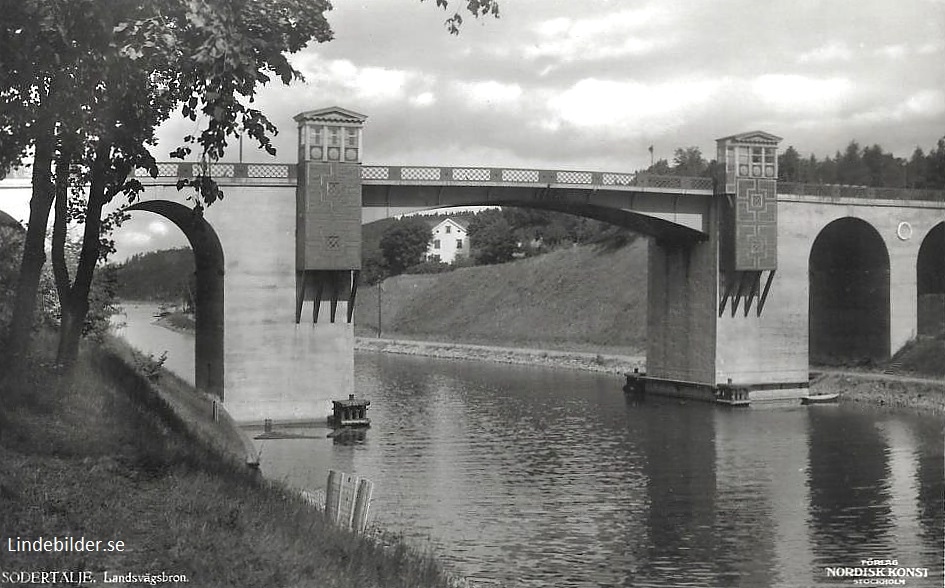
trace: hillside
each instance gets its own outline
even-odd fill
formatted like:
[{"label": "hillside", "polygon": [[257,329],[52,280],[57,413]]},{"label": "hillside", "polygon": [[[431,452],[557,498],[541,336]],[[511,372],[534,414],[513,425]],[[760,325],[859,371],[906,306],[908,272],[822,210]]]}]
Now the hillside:
[{"label": "hillside", "polygon": [[[382,331],[384,336],[555,348],[566,346],[573,348],[609,347],[637,353],[645,346],[646,266],[646,240],[639,240],[630,245],[616,249],[588,246],[574,247],[501,265],[470,267],[439,275],[406,275],[385,280],[382,293]],[[359,289],[355,318],[357,333],[366,336],[377,335],[377,287]]]},{"label": "hillside", "polygon": [[179,302],[189,300],[193,292],[195,267],[193,254],[190,248],[174,249],[150,252],[135,255],[117,266],[118,298],[126,300],[149,300],[159,302]]}]

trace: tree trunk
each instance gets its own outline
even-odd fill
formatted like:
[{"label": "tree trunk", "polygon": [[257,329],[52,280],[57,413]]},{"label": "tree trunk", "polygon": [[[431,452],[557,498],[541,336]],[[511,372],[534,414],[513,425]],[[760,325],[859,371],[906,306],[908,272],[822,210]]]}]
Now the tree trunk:
[{"label": "tree trunk", "polygon": [[59,332],[59,338],[57,352],[57,363],[68,368],[73,366],[78,356],[79,346],[86,314],[88,310],[88,301],[77,301],[70,298],[69,304],[62,304],[62,313]]},{"label": "tree trunk", "polygon": [[17,287],[9,340],[11,352],[8,358],[13,369],[23,363],[17,360],[28,352],[36,307],[37,294],[42,268],[46,261],[45,242],[47,226],[55,192],[51,176],[51,168],[55,147],[54,131],[56,122],[49,116],[37,121],[34,159],[32,175],[32,195],[30,203],[30,214]]},{"label": "tree trunk", "polygon": [[96,157],[93,163],[90,176],[90,185],[83,238],[83,243],[75,273],[74,283],[67,290],[67,296],[61,301],[62,311],[62,320],[60,326],[57,362],[71,368],[78,356],[79,343],[89,306],[89,295],[95,267],[99,259],[100,247],[101,216],[104,206],[112,194],[107,194],[108,180],[107,170],[110,145],[103,141],[96,150]]},{"label": "tree trunk", "polygon": [[57,292],[62,307],[64,307],[69,294],[70,286],[70,279],[65,256],[65,247],[68,224],[68,206],[69,168],[71,161],[71,154],[64,148],[57,159],[56,166],[55,191],[55,212],[52,239],[52,264]]}]

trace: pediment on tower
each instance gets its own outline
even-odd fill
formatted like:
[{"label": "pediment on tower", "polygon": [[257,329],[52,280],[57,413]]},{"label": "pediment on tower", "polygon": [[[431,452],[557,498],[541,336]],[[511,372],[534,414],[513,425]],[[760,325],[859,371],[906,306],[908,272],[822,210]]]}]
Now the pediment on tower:
[{"label": "pediment on tower", "polygon": [[763,131],[756,130],[738,134],[718,139],[719,142],[732,143],[738,143],[762,145],[777,145],[783,138]]},{"label": "pediment on tower", "polygon": [[362,124],[367,118],[367,116],[356,112],[335,106],[303,112],[295,116],[294,120],[299,123],[306,121],[315,121],[342,124]]}]

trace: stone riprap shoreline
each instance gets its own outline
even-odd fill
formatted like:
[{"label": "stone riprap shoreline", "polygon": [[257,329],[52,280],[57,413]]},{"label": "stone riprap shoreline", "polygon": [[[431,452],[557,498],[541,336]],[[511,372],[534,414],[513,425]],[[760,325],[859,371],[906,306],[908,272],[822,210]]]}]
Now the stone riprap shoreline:
[{"label": "stone riprap shoreline", "polygon": [[500,363],[556,368],[576,369],[622,375],[635,369],[642,369],[645,364],[645,357],[584,352],[563,351],[438,342],[367,338],[358,337],[355,341],[356,351],[389,353],[445,359],[485,361]]},{"label": "stone riprap shoreline", "polygon": [[[645,367],[645,357],[534,349],[423,341],[365,338],[358,337],[354,343],[357,351],[388,353],[445,359],[482,361],[543,367],[574,369],[622,375]],[[930,414],[945,415],[945,382],[929,378],[866,372],[825,371],[816,373],[811,383],[811,394],[840,393],[840,402],[915,410]]]}]

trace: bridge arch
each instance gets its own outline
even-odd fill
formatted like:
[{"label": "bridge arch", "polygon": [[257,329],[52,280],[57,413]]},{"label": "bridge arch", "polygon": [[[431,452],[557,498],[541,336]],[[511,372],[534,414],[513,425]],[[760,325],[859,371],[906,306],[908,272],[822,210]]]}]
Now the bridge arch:
[{"label": "bridge arch", "polygon": [[493,201],[483,200],[465,204],[436,205],[407,207],[392,207],[380,215],[373,215],[365,222],[371,222],[404,214],[410,214],[428,211],[442,211],[457,207],[501,207],[524,208],[570,214],[575,216],[603,222],[628,229],[636,233],[656,239],[659,243],[670,243],[686,245],[707,240],[708,235],[684,225],[668,220],[630,210],[589,204],[563,202],[543,203],[524,200],[513,200]]},{"label": "bridge arch", "polygon": [[198,389],[224,400],[224,255],[222,246],[214,229],[204,218],[202,214],[180,203],[163,200],[150,200],[136,203],[126,208],[128,212],[143,211],[158,214],[176,225],[184,234],[193,250],[196,270],[195,317],[195,384]]},{"label": "bridge arch", "polygon": [[884,360],[890,356],[890,257],[885,243],[876,228],[864,220],[852,217],[843,217],[828,224],[819,233],[814,241],[809,258],[809,358],[812,363],[839,363]]},{"label": "bridge arch", "polygon": [[936,335],[945,331],[945,222],[940,222],[927,233],[920,246],[916,263],[918,335]]}]

